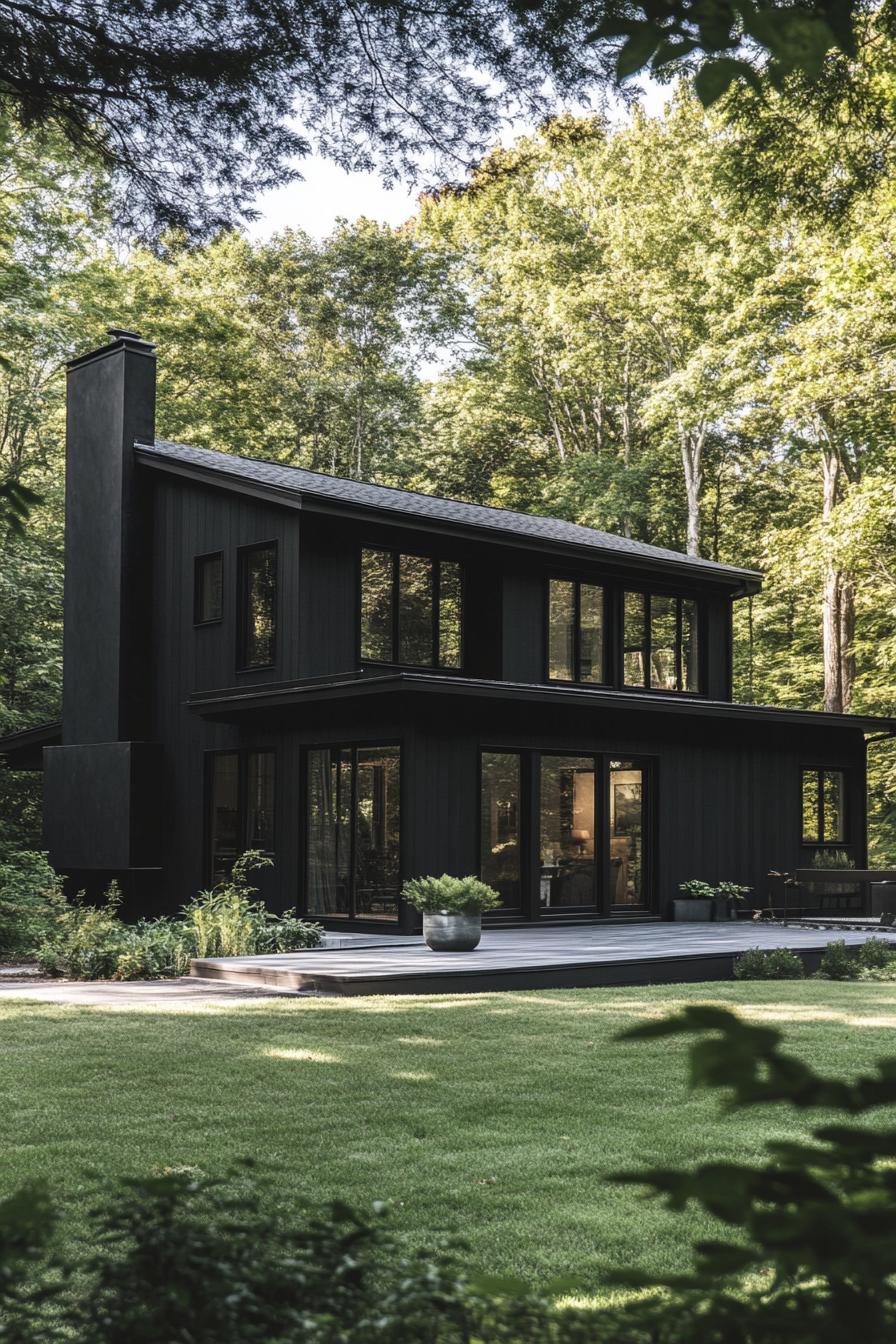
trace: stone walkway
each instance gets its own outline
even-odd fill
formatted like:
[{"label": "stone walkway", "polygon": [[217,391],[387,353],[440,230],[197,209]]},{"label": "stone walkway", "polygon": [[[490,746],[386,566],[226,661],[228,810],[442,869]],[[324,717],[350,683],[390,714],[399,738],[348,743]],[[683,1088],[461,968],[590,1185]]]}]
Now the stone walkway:
[{"label": "stone walkway", "polygon": [[90,982],[36,979],[11,980],[5,976],[0,981],[0,1002],[8,1000],[27,1000],[51,1004],[113,1008],[189,1009],[206,1004],[221,1006],[240,1004],[257,999],[297,997],[294,991],[263,987],[234,985],[224,982],[187,978],[167,980],[116,982]]}]

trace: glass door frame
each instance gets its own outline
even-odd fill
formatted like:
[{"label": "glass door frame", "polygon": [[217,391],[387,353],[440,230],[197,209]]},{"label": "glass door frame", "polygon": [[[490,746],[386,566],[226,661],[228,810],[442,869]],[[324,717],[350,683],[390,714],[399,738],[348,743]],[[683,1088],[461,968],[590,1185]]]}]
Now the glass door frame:
[{"label": "glass door frame", "polygon": [[[494,919],[555,925],[579,921],[588,916],[607,918],[614,915],[653,913],[656,907],[655,877],[656,833],[656,758],[636,752],[576,750],[570,747],[538,749],[496,743],[490,740],[480,744],[477,756],[479,807],[477,811],[477,864],[481,864],[482,842],[481,807],[482,757],[491,753],[517,756],[520,761],[520,799],[519,810],[521,907],[519,912],[508,910],[494,911]],[[596,900],[592,905],[560,908],[548,913],[542,908],[540,898],[541,856],[541,766],[543,757],[587,758],[592,761],[595,774],[595,835],[601,838],[595,853]],[[621,905],[612,902],[610,836],[610,761],[629,761],[642,772],[642,881],[646,899],[639,904]]]}]

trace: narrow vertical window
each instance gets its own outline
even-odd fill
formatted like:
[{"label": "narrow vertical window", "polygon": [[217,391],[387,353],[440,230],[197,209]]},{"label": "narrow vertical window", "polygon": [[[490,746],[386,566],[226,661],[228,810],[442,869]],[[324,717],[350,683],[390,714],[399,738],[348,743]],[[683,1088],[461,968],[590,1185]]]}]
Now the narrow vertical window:
[{"label": "narrow vertical window", "polygon": [[387,662],[393,659],[394,591],[393,577],[394,561],[392,553],[380,550],[364,549],[361,554],[361,655],[363,659]]},{"label": "narrow vertical window", "polygon": [[588,683],[600,683],[604,681],[604,593],[602,588],[594,585],[583,583],[579,585],[580,610],[579,615],[579,655],[578,680]]},{"label": "narrow vertical window", "polygon": [[360,748],[356,753],[355,818],[355,894],[356,914],[360,917],[393,918],[397,916],[400,859],[399,842],[400,773],[398,747]]},{"label": "narrow vertical window", "polygon": [[273,752],[249,752],[247,759],[247,847],[269,853],[274,851],[274,787],[275,758]]},{"label": "narrow vertical window", "polygon": [[[344,805],[340,806],[340,777],[339,754],[328,749],[309,751],[307,761],[307,826],[306,830],[307,852],[307,910],[312,915],[349,915],[349,885],[339,857],[345,848],[341,831],[341,817]],[[349,808],[350,804],[350,778],[349,774]]]},{"label": "narrow vertical window", "polygon": [[194,624],[208,624],[221,621],[223,610],[223,594],[222,553],[218,553],[197,557],[195,563],[194,603]]},{"label": "narrow vertical window", "polygon": [[244,548],[240,553],[240,583],[241,605],[240,640],[240,667],[247,669],[273,665],[275,657],[277,587],[277,544],[269,544]]},{"label": "narrow vertical window", "polygon": [[839,770],[805,770],[802,774],[802,839],[805,844],[827,844],[844,843],[846,839],[846,789],[844,772]]},{"label": "narrow vertical window", "polygon": [[438,608],[439,630],[438,638],[439,644],[438,662],[441,667],[459,669],[462,664],[462,580],[460,563],[442,560],[439,565],[439,595]]},{"label": "narrow vertical window", "polygon": [[403,554],[399,558],[398,603],[398,662],[414,665],[431,665],[434,660],[433,622],[434,618],[433,563],[430,558]]},{"label": "narrow vertical window", "polygon": [[570,681],[575,680],[575,584],[569,581],[551,580],[549,584],[549,675],[551,679]]},{"label": "narrow vertical window", "polygon": [[239,754],[235,752],[217,752],[210,756],[209,801],[209,870],[211,883],[215,884],[227,878],[240,851],[239,774]]},{"label": "narrow vertical window", "polygon": [[680,669],[679,673],[681,689],[690,692],[699,692],[699,683],[698,610],[697,603],[692,599],[681,600]]},{"label": "narrow vertical window", "polygon": [[521,801],[521,759],[519,753],[483,752],[481,760],[480,801],[480,878],[499,892],[502,899],[502,910],[519,912],[522,908],[521,842],[520,831]]},{"label": "narrow vertical window", "polygon": [[636,762],[612,759],[609,764],[609,807],[611,901],[614,906],[641,906],[646,904],[643,861],[644,849],[644,772]]},{"label": "narrow vertical window", "polygon": [[644,593],[626,592],[624,596],[624,608],[623,677],[625,685],[643,687],[646,683],[647,641],[646,610],[646,599]]},{"label": "narrow vertical window", "polygon": [[650,599],[650,686],[655,689],[675,691],[678,687],[678,656],[677,599],[670,597],[653,595]]}]

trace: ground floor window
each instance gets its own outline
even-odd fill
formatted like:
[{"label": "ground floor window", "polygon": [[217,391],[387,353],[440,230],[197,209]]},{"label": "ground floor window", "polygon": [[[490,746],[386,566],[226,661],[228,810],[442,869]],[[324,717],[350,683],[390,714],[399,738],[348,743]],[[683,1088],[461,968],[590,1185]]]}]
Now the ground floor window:
[{"label": "ground floor window", "polygon": [[270,751],[240,751],[211,752],[208,757],[207,797],[208,801],[208,844],[207,873],[212,885],[229,877],[236,858],[247,849],[255,849],[271,855],[274,850],[275,754]]},{"label": "ground floor window", "polygon": [[503,911],[518,913],[522,910],[522,886],[520,816],[521,784],[521,755],[517,752],[487,752],[482,752],[481,765],[480,821],[481,878],[501,894]]},{"label": "ground floor window", "polygon": [[391,920],[397,919],[400,884],[400,750],[397,746],[331,747],[310,750],[307,754],[306,820],[308,914],[319,916]]},{"label": "ground floor window", "polygon": [[846,802],[845,773],[841,770],[814,769],[802,771],[802,839],[805,844],[833,844],[846,842]]},{"label": "ground floor window", "polygon": [[601,755],[483,750],[480,775],[480,875],[503,896],[502,913],[536,917],[646,907],[649,903],[645,847],[649,771],[644,761],[617,759]]}]

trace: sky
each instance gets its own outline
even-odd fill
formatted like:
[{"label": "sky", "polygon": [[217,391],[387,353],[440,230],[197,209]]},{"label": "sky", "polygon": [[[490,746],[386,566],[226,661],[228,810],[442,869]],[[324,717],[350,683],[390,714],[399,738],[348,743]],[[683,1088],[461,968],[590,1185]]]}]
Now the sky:
[{"label": "sky", "polygon": [[[255,202],[260,216],[247,230],[251,238],[262,239],[286,228],[298,228],[317,238],[321,238],[331,231],[338,217],[353,220],[361,216],[398,226],[413,214],[419,188],[410,189],[400,183],[387,190],[376,173],[348,173],[329,161],[313,155],[300,164],[304,180],[264,194]],[[644,95],[642,100],[651,114],[659,113],[670,92],[648,80],[641,80]],[[513,134],[523,134],[527,128],[520,125]],[[620,118],[625,114],[617,103],[617,111]]]}]

